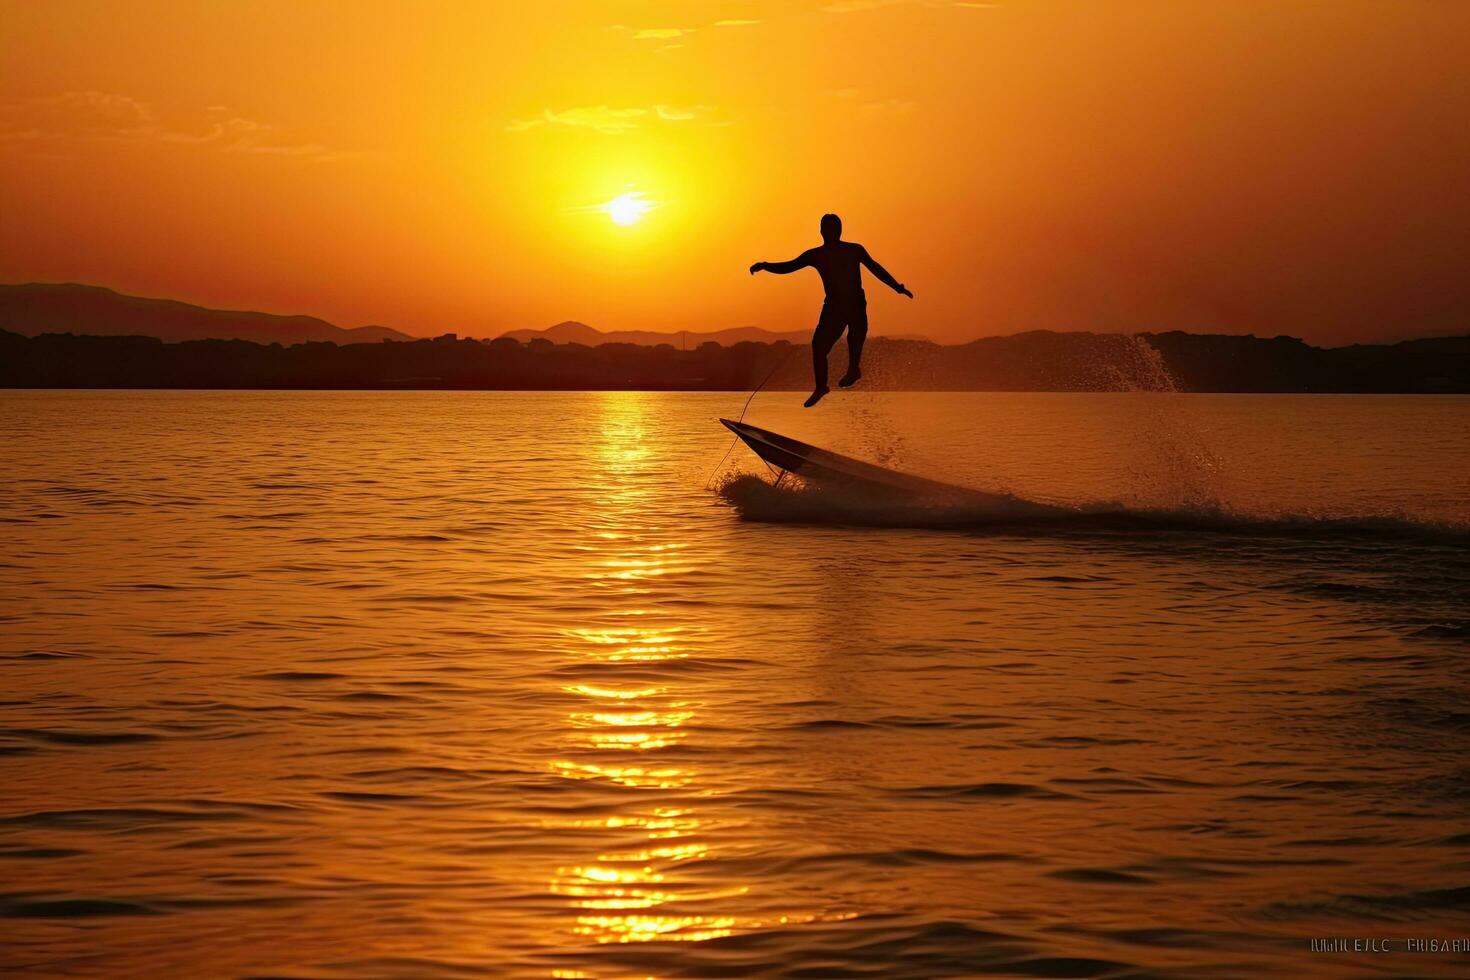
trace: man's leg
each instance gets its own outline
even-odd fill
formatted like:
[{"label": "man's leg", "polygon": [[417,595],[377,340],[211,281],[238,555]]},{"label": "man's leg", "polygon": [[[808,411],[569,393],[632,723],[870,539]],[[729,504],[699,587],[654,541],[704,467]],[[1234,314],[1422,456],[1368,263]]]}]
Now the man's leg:
[{"label": "man's leg", "polygon": [[848,321],[848,348],[849,362],[847,371],[843,378],[838,382],[840,387],[851,387],[862,377],[861,360],[868,327],[865,303],[861,303],[851,311]]},{"label": "man's leg", "polygon": [[812,395],[805,402],[806,407],[812,407],[830,390],[828,386],[828,355],[839,338],[845,325],[844,320],[830,304],[824,304],[812,341],[814,386]]}]

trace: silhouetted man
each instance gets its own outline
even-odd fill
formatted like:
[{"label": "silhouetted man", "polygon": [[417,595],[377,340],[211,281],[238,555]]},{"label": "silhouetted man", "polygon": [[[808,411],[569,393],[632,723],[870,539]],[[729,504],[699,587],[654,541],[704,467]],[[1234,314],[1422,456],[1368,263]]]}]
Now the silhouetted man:
[{"label": "silhouetted man", "polygon": [[849,388],[861,378],[860,361],[868,327],[865,295],[862,288],[860,266],[866,266],[873,275],[898,293],[912,298],[913,294],[873,259],[861,244],[841,241],[841,218],[829,213],[821,217],[820,228],[824,244],[804,252],[796,258],[785,262],[758,262],[750,267],[751,275],[762,270],[778,274],[787,274],[809,266],[817,269],[825,289],[825,299],[812,342],[813,356],[814,390],[804,404],[810,408],[828,393],[828,355],[844,330],[848,332],[849,365],[847,373],[838,383]]}]

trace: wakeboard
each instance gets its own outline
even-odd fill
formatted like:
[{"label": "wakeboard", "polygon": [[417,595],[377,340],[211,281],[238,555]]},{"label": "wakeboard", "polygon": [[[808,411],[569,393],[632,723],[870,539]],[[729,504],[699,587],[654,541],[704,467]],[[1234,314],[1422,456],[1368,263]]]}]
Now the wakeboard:
[{"label": "wakeboard", "polygon": [[720,422],[737,436],[760,458],[778,472],[778,484],[788,472],[820,486],[845,485],[912,501],[945,505],[969,505],[991,508],[1000,507],[1017,517],[1042,517],[1062,513],[1065,509],[1035,503],[1005,494],[989,493],[904,473],[818,447],[750,424],[721,418]]}]

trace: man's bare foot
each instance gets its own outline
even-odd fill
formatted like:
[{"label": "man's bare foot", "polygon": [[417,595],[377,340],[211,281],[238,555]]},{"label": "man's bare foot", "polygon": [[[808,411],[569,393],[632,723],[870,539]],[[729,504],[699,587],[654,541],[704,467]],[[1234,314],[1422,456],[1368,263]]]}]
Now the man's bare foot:
[{"label": "man's bare foot", "polygon": [[825,395],[829,393],[830,388],[823,387],[814,390],[804,403],[804,407],[811,407],[817,404]]},{"label": "man's bare foot", "polygon": [[845,388],[850,387],[857,383],[861,378],[862,374],[860,370],[855,369],[850,371],[842,378],[838,382],[839,386]]}]

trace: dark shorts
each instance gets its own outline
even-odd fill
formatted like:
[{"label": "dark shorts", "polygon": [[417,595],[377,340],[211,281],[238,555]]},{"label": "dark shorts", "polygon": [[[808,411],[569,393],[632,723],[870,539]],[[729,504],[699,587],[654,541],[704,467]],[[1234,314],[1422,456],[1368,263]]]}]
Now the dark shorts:
[{"label": "dark shorts", "polygon": [[824,302],[813,339],[813,345],[830,347],[839,339],[845,328],[849,334],[849,342],[855,339],[861,342],[866,336],[868,326],[865,295],[847,299],[829,299]]}]

